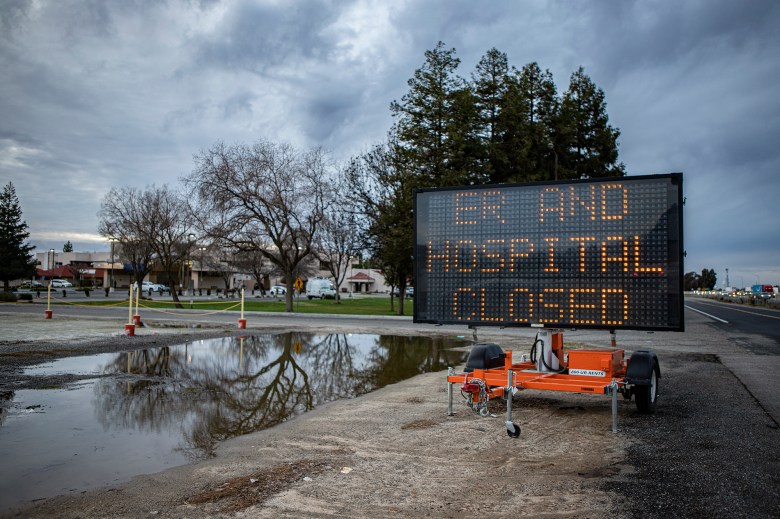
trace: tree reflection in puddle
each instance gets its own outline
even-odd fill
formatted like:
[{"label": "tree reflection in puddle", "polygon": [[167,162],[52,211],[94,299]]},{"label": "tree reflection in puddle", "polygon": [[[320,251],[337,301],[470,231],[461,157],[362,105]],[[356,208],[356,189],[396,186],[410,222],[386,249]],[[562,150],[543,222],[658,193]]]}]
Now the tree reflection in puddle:
[{"label": "tree reflection in puddle", "polygon": [[436,338],[338,334],[322,335],[288,333],[279,335],[236,337],[194,342],[178,347],[165,347],[119,354],[101,371],[117,376],[99,379],[95,385],[95,414],[105,429],[126,428],[142,431],[170,430],[179,424],[182,437],[179,447],[190,459],[211,456],[218,441],[273,426],[326,401],[355,397],[424,372],[441,370],[464,361],[465,354],[450,349],[466,343],[449,339]]},{"label": "tree reflection in puddle", "polygon": [[463,363],[467,354],[449,349],[469,343],[452,339],[345,334],[319,335],[291,333],[196,341],[177,346],[54,360],[25,370],[25,375],[42,378],[77,373],[81,381],[57,389],[0,391],[0,455],[7,470],[0,470],[0,516],[11,506],[54,495],[76,492],[129,480],[135,475],[156,472],[195,459],[211,456],[218,441],[273,426],[324,402],[345,398],[352,398],[426,371],[440,370]]}]

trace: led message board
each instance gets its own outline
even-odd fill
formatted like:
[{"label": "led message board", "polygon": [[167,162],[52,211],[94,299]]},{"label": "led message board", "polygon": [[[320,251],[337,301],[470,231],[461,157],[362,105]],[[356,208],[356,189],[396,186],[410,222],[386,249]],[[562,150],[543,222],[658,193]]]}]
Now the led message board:
[{"label": "led message board", "polygon": [[683,330],[682,266],[682,173],[662,175],[526,184],[480,186],[419,190],[415,196],[415,322],[480,325],[657,330]]}]

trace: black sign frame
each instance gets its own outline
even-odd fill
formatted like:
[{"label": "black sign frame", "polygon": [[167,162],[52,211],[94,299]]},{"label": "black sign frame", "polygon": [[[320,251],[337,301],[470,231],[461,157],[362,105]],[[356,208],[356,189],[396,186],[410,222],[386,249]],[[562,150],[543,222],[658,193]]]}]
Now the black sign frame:
[{"label": "black sign frame", "polygon": [[415,291],[414,322],[482,326],[684,331],[683,271],[683,173],[667,174],[509,184],[499,184],[420,189],[414,194],[414,265]]}]

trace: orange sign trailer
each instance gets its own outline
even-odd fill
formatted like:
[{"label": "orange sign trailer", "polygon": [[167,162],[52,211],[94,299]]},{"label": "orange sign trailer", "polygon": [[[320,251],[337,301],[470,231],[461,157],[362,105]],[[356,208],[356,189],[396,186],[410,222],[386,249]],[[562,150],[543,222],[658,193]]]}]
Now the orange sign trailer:
[{"label": "orange sign trailer", "polygon": [[[656,355],[650,351],[636,351],[628,358],[615,344],[615,330],[684,331],[683,271],[682,173],[656,175],[552,181],[521,184],[474,185],[419,189],[415,195],[414,260],[415,293],[414,322],[441,325],[532,327],[539,329],[529,360],[512,358],[512,353],[494,344],[473,345],[464,373],[447,373],[450,415],[455,383],[472,409],[486,416],[490,399],[507,400],[507,433],[516,438],[521,430],[512,420],[512,399],[519,391],[531,389],[605,395],[612,398],[613,430],[617,429],[617,394],[634,399],[641,414],[654,412],[661,373]],[[612,335],[612,348],[563,351],[563,329],[608,329]]]},{"label": "orange sign trailer", "polygon": [[448,372],[448,415],[453,416],[453,385],[460,384],[461,393],[471,408],[483,416],[488,416],[487,403],[493,399],[504,399],[507,403],[506,429],[509,437],[519,437],[520,427],[512,421],[512,397],[520,391],[529,389],[559,391],[612,396],[612,430],[617,433],[617,397],[618,393],[629,399],[634,395],[639,413],[654,413],[660,375],[660,369],[656,355],[650,351],[637,351],[626,361],[623,349],[586,349],[569,351],[566,358],[563,353],[563,333],[559,330],[546,330],[539,333],[532,349],[532,359],[514,362],[512,350],[503,350],[496,344],[477,344],[471,350],[464,373],[456,374],[451,367]]}]

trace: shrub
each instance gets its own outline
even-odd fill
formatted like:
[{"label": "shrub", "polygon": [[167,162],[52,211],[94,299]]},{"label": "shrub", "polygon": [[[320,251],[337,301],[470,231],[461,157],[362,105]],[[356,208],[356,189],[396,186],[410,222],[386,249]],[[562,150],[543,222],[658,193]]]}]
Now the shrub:
[{"label": "shrub", "polygon": [[0,291],[0,302],[17,302],[17,296],[11,292]]},{"label": "shrub", "polygon": [[23,301],[27,301],[32,302],[34,296],[30,293],[21,293],[23,294],[18,294],[18,300]]}]

